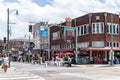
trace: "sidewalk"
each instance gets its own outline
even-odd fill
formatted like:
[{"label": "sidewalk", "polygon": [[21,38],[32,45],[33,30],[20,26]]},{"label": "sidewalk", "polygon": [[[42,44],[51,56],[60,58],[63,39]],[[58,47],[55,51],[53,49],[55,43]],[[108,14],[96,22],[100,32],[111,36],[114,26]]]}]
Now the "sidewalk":
[{"label": "sidewalk", "polygon": [[120,64],[115,64],[112,66],[108,64],[79,64],[81,65],[72,64],[73,67],[79,67],[83,68],[94,67],[120,67]]}]

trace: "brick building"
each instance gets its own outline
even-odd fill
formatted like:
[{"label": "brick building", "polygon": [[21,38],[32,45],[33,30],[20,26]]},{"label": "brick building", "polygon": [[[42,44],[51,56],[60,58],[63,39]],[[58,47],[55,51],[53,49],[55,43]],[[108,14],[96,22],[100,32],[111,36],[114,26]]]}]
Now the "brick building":
[{"label": "brick building", "polygon": [[[50,28],[50,40],[51,56],[57,53],[65,54],[65,53],[69,52],[74,54],[76,46],[76,40],[77,42],[77,46],[79,51],[78,56],[79,59],[81,59],[81,63],[91,63],[100,64],[107,63],[109,59],[109,53],[111,49],[111,45],[112,46],[114,47],[112,49],[114,52],[114,54],[120,54],[120,37],[119,39],[120,33],[120,20],[119,15],[110,13],[102,12],[100,13],[90,13],[79,17],[74,19],[72,19],[72,27],[77,27],[78,32],[77,35],[78,35],[76,39],[76,37],[73,37],[72,42],[70,44],[66,43],[63,33],[64,33],[64,26],[66,26],[65,22],[60,24],[61,25],[52,25]],[[111,35],[112,32],[112,37]],[[112,24],[112,28],[111,26]],[[112,44],[113,42],[113,45]]]}]

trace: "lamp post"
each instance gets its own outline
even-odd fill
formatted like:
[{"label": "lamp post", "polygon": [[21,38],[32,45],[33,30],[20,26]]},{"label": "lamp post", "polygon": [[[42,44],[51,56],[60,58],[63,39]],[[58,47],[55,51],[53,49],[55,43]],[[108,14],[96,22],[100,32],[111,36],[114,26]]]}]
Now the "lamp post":
[{"label": "lamp post", "polygon": [[[9,59],[10,57],[10,50],[9,37],[9,33],[10,35],[9,28],[9,23],[10,25],[9,18],[9,14],[14,11],[16,11],[16,14],[18,14],[18,10],[14,9],[13,10],[9,10],[9,7],[7,10],[7,49]],[[10,67],[10,59],[9,61],[9,69]]]},{"label": "lamp post", "polygon": [[78,29],[76,23],[76,18],[75,20],[75,24],[76,34],[75,39],[76,37],[76,42],[75,40],[76,44],[75,55],[76,64],[77,64],[78,58],[77,59],[78,55]]},{"label": "lamp post", "polygon": [[113,24],[113,14],[111,14],[111,22],[110,31],[111,29],[110,35],[111,45],[111,49],[109,54],[110,60],[110,65],[113,66],[114,53],[113,48],[113,28],[112,30]]}]

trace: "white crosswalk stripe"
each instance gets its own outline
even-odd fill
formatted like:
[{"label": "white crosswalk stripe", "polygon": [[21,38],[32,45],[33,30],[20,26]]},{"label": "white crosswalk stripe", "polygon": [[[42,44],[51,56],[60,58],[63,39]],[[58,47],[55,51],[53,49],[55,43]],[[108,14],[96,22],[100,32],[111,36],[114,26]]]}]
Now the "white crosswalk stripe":
[{"label": "white crosswalk stripe", "polygon": [[0,80],[46,80],[41,77],[36,75],[34,75],[28,72],[14,72],[10,73],[11,72],[8,73],[4,73],[0,75]]}]

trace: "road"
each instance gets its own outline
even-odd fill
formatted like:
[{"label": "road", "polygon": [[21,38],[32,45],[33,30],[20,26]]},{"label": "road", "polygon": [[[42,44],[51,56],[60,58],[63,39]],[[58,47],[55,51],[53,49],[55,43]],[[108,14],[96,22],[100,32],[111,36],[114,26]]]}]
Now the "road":
[{"label": "road", "polygon": [[12,65],[10,65],[16,69],[12,71],[7,70],[9,71],[8,72],[0,75],[0,80],[120,80],[120,76],[119,78],[120,72],[120,65],[118,66],[112,67],[101,65],[103,66],[82,66],[66,67],[61,67],[51,66],[45,67],[44,65],[34,64],[36,65],[32,64],[24,63],[12,62]]}]

